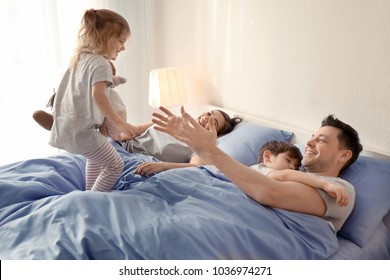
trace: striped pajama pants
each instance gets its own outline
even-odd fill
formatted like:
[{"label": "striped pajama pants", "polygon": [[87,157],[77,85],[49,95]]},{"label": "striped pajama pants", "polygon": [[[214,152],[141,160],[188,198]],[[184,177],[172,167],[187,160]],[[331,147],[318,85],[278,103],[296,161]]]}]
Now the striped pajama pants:
[{"label": "striped pajama pants", "polygon": [[105,142],[99,149],[93,152],[89,153],[83,154],[87,159],[86,166],[86,188],[87,190],[107,192],[111,190],[123,170],[124,163],[118,152],[116,150],[109,142]]}]

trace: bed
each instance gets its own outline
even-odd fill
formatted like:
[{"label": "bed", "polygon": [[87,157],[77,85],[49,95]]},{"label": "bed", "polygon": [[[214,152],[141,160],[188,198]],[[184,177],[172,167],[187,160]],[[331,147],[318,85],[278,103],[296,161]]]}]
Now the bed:
[{"label": "bed", "polygon": [[[149,156],[129,153],[116,143],[111,142],[125,161],[124,171],[111,193],[98,193],[84,190],[84,175],[85,161],[83,157],[63,152],[50,157],[31,159],[6,165],[0,167],[0,259],[14,260],[37,259],[43,260],[60,259],[86,259],[123,260],[128,259],[173,260],[286,259],[308,260],[343,259],[390,259],[390,160],[361,156],[356,163],[343,173],[343,177],[353,183],[356,189],[356,207],[343,227],[336,235],[324,219],[308,215],[263,206],[257,203],[243,193],[213,166],[203,166],[165,171],[150,177],[144,177],[134,174],[135,167],[142,162],[157,160]],[[259,146],[270,140],[294,141],[294,131],[245,120],[235,128],[233,132],[219,139],[218,145],[231,156],[248,165],[255,163]]]}]

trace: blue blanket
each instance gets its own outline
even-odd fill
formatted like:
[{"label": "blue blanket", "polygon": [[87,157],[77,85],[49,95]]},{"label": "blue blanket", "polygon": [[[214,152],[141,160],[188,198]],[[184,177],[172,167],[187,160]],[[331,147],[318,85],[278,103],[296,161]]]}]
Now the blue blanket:
[{"label": "blue blanket", "polygon": [[108,193],[84,191],[85,161],[83,157],[64,153],[53,157],[29,160],[0,167],[0,259],[222,259],[326,259],[338,250],[338,242],[335,234],[324,220],[316,217],[262,206],[248,197],[212,166],[171,170],[146,178],[133,173],[138,164],[156,159],[146,156],[128,153],[114,143],[125,162],[125,170],[112,191]]}]

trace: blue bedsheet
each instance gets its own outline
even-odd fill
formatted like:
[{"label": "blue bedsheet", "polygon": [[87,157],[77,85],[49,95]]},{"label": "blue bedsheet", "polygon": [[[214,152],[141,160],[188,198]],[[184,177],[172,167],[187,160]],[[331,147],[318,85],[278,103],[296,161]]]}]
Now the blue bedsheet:
[{"label": "blue bedsheet", "polygon": [[85,162],[82,157],[65,153],[49,158],[29,160],[0,167],[0,259],[326,259],[338,250],[338,242],[335,234],[324,220],[316,217],[262,206],[246,196],[220,173],[212,167],[189,168],[166,171],[150,177],[142,177],[133,173],[136,166],[143,161],[155,159],[146,156],[127,153],[114,143],[125,161],[125,170],[111,193],[84,191],[84,170]]}]

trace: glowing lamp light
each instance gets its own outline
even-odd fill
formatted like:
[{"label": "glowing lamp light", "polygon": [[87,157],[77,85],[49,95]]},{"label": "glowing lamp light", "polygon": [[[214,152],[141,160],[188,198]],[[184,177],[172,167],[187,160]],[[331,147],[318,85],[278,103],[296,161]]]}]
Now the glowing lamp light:
[{"label": "glowing lamp light", "polygon": [[182,105],[187,101],[187,97],[185,92],[183,80],[180,73],[177,68],[163,68],[155,69],[150,72],[149,79],[149,104],[151,107],[158,108],[159,106],[170,107]]}]

